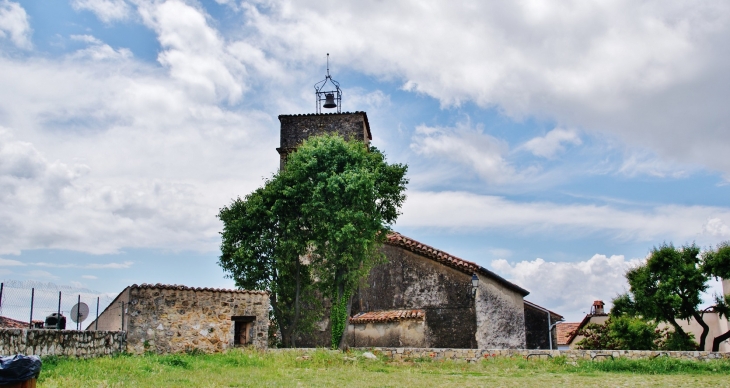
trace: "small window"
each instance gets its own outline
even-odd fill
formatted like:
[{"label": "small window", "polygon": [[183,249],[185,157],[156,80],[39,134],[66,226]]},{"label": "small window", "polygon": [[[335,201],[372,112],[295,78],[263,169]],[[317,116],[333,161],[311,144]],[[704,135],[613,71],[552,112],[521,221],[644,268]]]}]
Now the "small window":
[{"label": "small window", "polygon": [[234,322],[234,346],[244,346],[252,343],[252,340],[254,336],[253,330],[254,328],[255,316],[234,316],[230,319]]}]

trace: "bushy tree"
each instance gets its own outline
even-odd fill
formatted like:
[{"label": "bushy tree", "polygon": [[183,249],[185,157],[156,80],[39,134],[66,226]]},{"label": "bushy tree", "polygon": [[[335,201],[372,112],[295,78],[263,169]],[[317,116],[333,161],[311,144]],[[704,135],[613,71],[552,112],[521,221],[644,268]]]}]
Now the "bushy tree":
[{"label": "bushy tree", "polygon": [[318,318],[319,309],[309,309],[305,315],[301,306],[308,304],[316,306],[317,300],[311,274],[311,270],[300,258],[306,251],[306,237],[298,232],[299,225],[295,222],[298,212],[294,206],[281,196],[281,182],[277,179],[270,179],[265,182],[264,186],[249,194],[243,199],[239,198],[220,210],[219,217],[223,223],[221,250],[219,264],[235,282],[238,287],[246,289],[266,290],[270,291],[270,301],[274,317],[273,321],[278,325],[282,336],[281,341],[284,346],[295,346],[296,333],[308,331]]},{"label": "bushy tree", "polygon": [[[730,242],[723,242],[714,250],[709,250],[703,254],[703,269],[705,274],[712,277],[726,279],[730,279]],[[713,308],[720,316],[728,319],[730,312],[730,295],[715,295],[715,304]],[[730,329],[728,331],[714,338],[713,343],[712,351],[719,351],[719,347],[720,343],[730,338]]]},{"label": "bushy tree", "polygon": [[[653,248],[645,264],[631,269],[625,274],[631,290],[615,299],[612,314],[635,316],[656,322],[667,322],[673,327],[675,337],[669,341],[677,346],[690,346],[693,342],[690,334],[685,332],[677,321],[693,319],[703,328],[698,347],[703,350],[710,330],[704,319],[704,314],[711,310],[717,311],[723,316],[727,316],[728,302],[726,296],[718,296],[716,305],[704,310],[698,310],[701,303],[701,294],[708,289],[708,280],[714,276],[724,277],[730,274],[730,249],[727,244],[721,244],[717,250],[710,250],[701,255],[699,247],[694,244],[676,248],[671,244],[664,244],[658,247]],[[713,341],[713,350],[718,350],[720,341]],[[730,333],[726,333],[717,338],[729,338]]]},{"label": "bushy tree", "polygon": [[602,325],[594,324],[589,324],[577,331],[577,335],[585,337],[575,345],[580,349],[597,350],[601,349],[608,350],[654,350],[662,348],[666,334],[666,330],[661,330],[657,328],[657,324],[637,317],[633,317],[626,315],[612,316]]},{"label": "bushy tree", "polygon": [[379,250],[397,216],[404,200],[407,165],[388,164],[380,151],[356,141],[345,141],[342,137],[326,135],[308,139],[288,157],[285,168],[266,181],[262,188],[222,209],[219,215],[224,224],[220,264],[241,287],[256,287],[270,290],[272,294],[272,308],[281,328],[284,345],[291,345],[292,335],[306,322],[312,321],[309,309],[302,310],[303,304],[313,299],[307,297],[314,288],[331,299],[332,342],[334,347],[344,342],[346,321],[351,309],[350,296],[360,280],[368,274],[373,265],[384,259]]}]

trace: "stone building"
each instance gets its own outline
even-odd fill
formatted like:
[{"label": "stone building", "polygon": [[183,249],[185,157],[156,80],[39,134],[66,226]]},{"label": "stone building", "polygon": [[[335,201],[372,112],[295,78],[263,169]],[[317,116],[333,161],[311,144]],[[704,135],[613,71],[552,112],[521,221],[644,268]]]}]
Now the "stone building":
[{"label": "stone building", "polygon": [[279,115],[281,125],[280,140],[280,147],[276,149],[280,156],[280,169],[284,166],[288,155],[295,150],[298,145],[311,136],[326,134],[338,134],[349,140],[358,140],[368,145],[372,137],[366,112],[344,113],[287,115]]},{"label": "stone building", "polygon": [[[531,349],[558,349],[559,345],[559,341],[557,325],[564,320],[563,316],[526,300],[524,300],[524,305],[526,341],[526,348]],[[550,336],[546,335],[549,329]]]},{"label": "stone building", "polygon": [[[348,329],[348,346],[396,346],[474,348],[548,348],[551,340],[548,332],[551,324],[563,317],[522,299],[530,292],[472,262],[464,260],[394,232],[382,248],[388,262],[372,268],[365,285],[352,296],[352,316]],[[280,115],[281,129],[280,146],[277,150],[282,168],[289,154],[308,137],[328,133],[337,133],[348,139],[361,140],[367,145],[372,138],[366,112],[324,114]],[[325,318],[314,332],[297,337],[297,346],[328,346],[330,342],[330,322]],[[477,279],[476,293],[472,287],[473,276]]]},{"label": "stone building", "polygon": [[267,347],[269,320],[268,316],[269,304],[269,292],[188,287],[177,285],[163,285],[135,284],[124,289],[106,309],[98,316],[98,322],[93,322],[86,328],[107,331],[125,330],[127,334],[127,352],[139,354],[149,350],[159,353],[172,353],[195,349],[207,352],[219,352],[235,346],[252,346],[263,349]]}]

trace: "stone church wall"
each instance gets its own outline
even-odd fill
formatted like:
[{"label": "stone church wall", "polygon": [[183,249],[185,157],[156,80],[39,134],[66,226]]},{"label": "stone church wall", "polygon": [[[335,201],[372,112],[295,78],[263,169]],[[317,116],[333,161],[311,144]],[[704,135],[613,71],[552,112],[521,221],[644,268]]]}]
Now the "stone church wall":
[{"label": "stone church wall", "polygon": [[[548,317],[545,311],[531,307],[525,302],[524,314],[525,318],[526,349],[550,349],[550,340],[548,336],[548,327],[555,323],[555,321],[551,319],[548,323]],[[553,349],[557,349],[557,338],[556,331],[554,328],[551,332]]]},{"label": "stone church wall", "polygon": [[526,345],[524,306],[522,296],[514,291],[509,290],[483,275],[479,275],[479,285],[476,297],[476,311],[477,325],[476,336],[479,349],[524,349]]},{"label": "stone church wall", "polygon": [[353,297],[352,313],[383,310],[406,309],[425,309],[426,341],[430,347],[444,347],[475,348],[477,344],[474,335],[476,328],[476,312],[470,295],[471,285],[471,276],[401,248],[385,244],[382,249],[388,259],[388,263],[381,264],[372,269],[366,283]]}]

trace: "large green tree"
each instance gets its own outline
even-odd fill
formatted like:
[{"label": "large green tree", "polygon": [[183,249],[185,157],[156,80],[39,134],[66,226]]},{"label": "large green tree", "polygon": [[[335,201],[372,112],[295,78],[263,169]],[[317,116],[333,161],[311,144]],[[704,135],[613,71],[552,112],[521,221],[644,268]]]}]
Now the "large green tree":
[{"label": "large green tree", "polygon": [[[220,265],[235,282],[238,287],[246,289],[268,290],[275,323],[279,326],[282,336],[281,340],[284,346],[296,346],[295,339],[297,333],[308,330],[317,318],[317,300],[314,296],[314,289],[310,274],[310,268],[300,259],[306,249],[306,237],[299,233],[296,218],[298,211],[281,196],[280,183],[278,179],[270,179],[261,187],[243,199],[239,198],[220,210],[219,217],[223,223]],[[308,314],[304,314],[302,308],[305,304],[310,306]]]},{"label": "large green tree", "polygon": [[[652,249],[646,263],[631,269],[625,274],[631,290],[627,294],[619,295],[613,302],[612,314],[638,316],[657,322],[668,322],[674,329],[675,335],[685,343],[691,343],[691,337],[676,321],[693,319],[703,328],[698,348],[703,350],[710,330],[704,319],[704,314],[713,309],[725,317],[727,312],[726,296],[718,297],[716,305],[700,311],[701,294],[707,290],[709,277],[726,275],[730,256],[727,245],[721,245],[718,250],[705,252],[701,255],[700,248],[694,244],[677,248],[670,244],[664,244]],[[715,342],[719,347],[719,342]]]},{"label": "large green tree", "polygon": [[[718,245],[717,249],[708,251],[703,254],[703,269],[706,274],[715,278],[730,279],[730,243],[724,242]],[[714,309],[721,317],[730,318],[730,295],[717,295],[716,297]],[[719,351],[719,346],[721,342],[730,339],[730,329],[728,331],[714,338],[713,343],[712,351]]]},{"label": "large green tree", "polygon": [[358,141],[346,141],[340,136],[326,135],[308,139],[288,157],[285,167],[254,192],[222,209],[219,215],[224,224],[220,264],[239,287],[268,289],[271,293],[272,309],[282,332],[284,346],[291,346],[296,333],[307,328],[307,323],[314,321],[308,308],[301,307],[315,302],[311,290],[316,289],[331,300],[332,345],[337,346],[344,342],[346,321],[350,311],[350,297],[353,290],[375,264],[384,259],[379,249],[399,214],[405,195],[407,165],[387,164],[383,153]]}]

